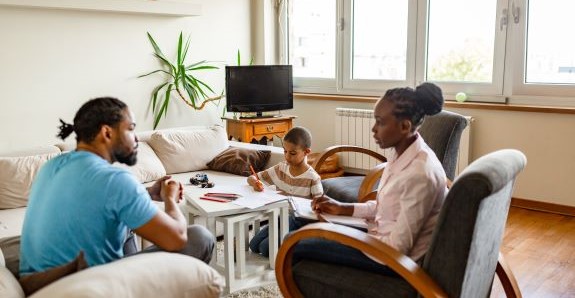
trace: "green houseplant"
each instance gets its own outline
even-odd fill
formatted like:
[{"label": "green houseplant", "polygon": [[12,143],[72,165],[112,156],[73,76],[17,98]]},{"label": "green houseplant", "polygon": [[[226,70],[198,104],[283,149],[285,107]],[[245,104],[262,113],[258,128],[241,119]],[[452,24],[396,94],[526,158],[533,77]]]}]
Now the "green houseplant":
[{"label": "green houseplant", "polygon": [[215,94],[212,88],[207,84],[196,77],[195,73],[199,71],[219,69],[217,67],[209,64],[205,60],[185,65],[190,43],[189,37],[184,41],[182,32],[180,32],[177,48],[177,58],[175,62],[168,60],[159,47],[154,39],[148,31],[147,36],[154,50],[154,55],[160,62],[165,67],[140,76],[139,78],[158,73],[163,73],[167,79],[154,88],[151,98],[151,105],[154,116],[154,129],[157,127],[162,117],[167,115],[168,106],[173,94],[186,103],[187,105],[195,110],[202,110],[208,102],[216,103],[224,97],[223,93],[217,96],[210,97],[207,92]]}]

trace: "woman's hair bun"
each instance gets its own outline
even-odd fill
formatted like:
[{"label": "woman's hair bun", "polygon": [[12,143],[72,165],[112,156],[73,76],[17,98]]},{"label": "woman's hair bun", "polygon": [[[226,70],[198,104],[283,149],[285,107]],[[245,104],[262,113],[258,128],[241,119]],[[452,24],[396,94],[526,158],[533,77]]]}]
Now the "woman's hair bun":
[{"label": "woman's hair bun", "polygon": [[419,103],[423,110],[426,115],[434,115],[438,113],[442,110],[444,99],[442,94],[442,90],[435,84],[426,82],[427,83],[423,83],[416,87],[415,91],[416,99]]}]

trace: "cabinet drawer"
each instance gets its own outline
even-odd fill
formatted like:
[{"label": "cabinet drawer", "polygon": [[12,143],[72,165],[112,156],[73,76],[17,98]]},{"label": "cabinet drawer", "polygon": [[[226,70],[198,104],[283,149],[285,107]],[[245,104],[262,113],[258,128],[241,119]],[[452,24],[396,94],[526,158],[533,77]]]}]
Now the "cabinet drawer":
[{"label": "cabinet drawer", "polygon": [[259,124],[255,124],[253,128],[254,130],[254,135],[258,135],[274,133],[283,133],[287,131],[290,125],[286,122],[277,122],[275,123]]}]

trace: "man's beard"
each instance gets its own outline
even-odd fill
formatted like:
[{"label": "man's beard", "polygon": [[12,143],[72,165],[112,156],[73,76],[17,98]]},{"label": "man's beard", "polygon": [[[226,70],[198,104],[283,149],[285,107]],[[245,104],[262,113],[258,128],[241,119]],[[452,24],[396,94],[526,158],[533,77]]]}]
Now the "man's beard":
[{"label": "man's beard", "polygon": [[129,153],[124,153],[116,152],[114,153],[114,157],[117,162],[125,164],[129,166],[132,166],[136,164],[137,160],[137,151],[135,150]]}]

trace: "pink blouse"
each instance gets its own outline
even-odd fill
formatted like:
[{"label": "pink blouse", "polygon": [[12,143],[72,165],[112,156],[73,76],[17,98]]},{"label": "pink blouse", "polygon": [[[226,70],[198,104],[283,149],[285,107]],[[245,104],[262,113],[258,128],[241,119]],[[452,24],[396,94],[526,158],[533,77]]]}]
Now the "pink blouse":
[{"label": "pink blouse", "polygon": [[423,256],[429,247],[436,222],[447,192],[446,183],[446,175],[441,164],[435,154],[418,134],[416,141],[407,148],[400,157],[394,154],[389,159],[380,181],[376,200],[354,204],[354,216],[368,219],[368,233],[374,237],[393,247],[414,260],[418,260]]}]

